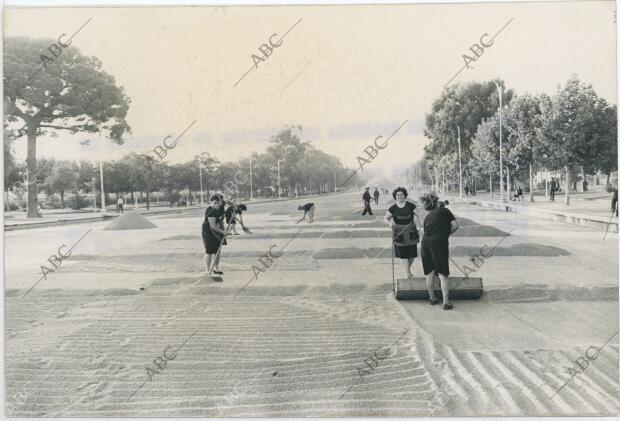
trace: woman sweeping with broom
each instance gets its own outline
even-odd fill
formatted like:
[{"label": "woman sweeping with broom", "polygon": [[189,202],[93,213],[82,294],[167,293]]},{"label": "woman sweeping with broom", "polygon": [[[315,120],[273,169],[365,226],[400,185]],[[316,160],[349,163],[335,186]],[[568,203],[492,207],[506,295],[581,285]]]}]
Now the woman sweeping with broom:
[{"label": "woman sweeping with broom", "polygon": [[443,307],[445,311],[454,308],[449,299],[449,236],[455,232],[458,228],[458,224],[454,216],[450,210],[442,205],[437,196],[433,193],[428,193],[421,197],[424,207],[428,212],[424,220],[424,234],[421,245],[421,254],[424,273],[426,276],[426,283],[430,299],[430,304],[433,305],[438,303],[434,290],[434,275],[438,274],[440,281],[443,300]]},{"label": "woman sweeping with broom", "polygon": [[392,227],[394,250],[395,257],[401,259],[401,263],[404,271],[407,278],[412,278],[411,267],[416,256],[417,258],[417,244],[419,241],[419,235],[414,220],[415,212],[415,204],[406,200],[407,194],[407,190],[403,187],[398,187],[391,193],[396,202],[388,210],[383,220]]},{"label": "woman sweeping with broom", "polygon": [[226,232],[223,227],[222,218],[223,214],[222,210],[222,201],[220,196],[216,194],[210,197],[211,204],[205,211],[205,219],[202,225],[202,237],[205,248],[205,254],[204,258],[205,268],[208,276],[212,276],[212,274],[222,275],[224,273],[219,271],[220,249],[225,242]]}]

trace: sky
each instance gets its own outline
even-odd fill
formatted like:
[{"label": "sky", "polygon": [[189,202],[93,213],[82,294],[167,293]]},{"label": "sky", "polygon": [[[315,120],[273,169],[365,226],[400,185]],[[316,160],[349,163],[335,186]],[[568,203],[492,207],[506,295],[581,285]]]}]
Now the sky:
[{"label": "sky", "polygon": [[[187,161],[205,151],[224,161],[235,161],[266,149],[271,136],[287,125],[302,125],[302,139],[335,156],[352,169],[358,166],[357,157],[381,134],[384,139],[405,123],[368,167],[387,176],[396,174],[422,157],[424,145],[430,141],[423,134],[425,116],[448,82],[464,65],[463,53],[473,56],[469,48],[484,36],[485,43],[504,27],[484,53],[457,75],[451,84],[500,78],[517,93],[553,93],[575,73],[610,103],[617,104],[615,2],[577,1],[572,2],[303,6],[6,8],[4,18],[4,36],[22,36],[57,39],[61,33],[71,34],[88,21],[71,43],[85,55],[95,55],[131,99],[127,120],[133,131],[121,147],[98,135],[58,132],[59,137],[39,137],[36,157],[77,160],[117,159],[130,152],[144,153],[160,145],[167,134],[176,137],[195,121],[165,158],[172,163]],[[251,55],[264,56],[258,48],[272,40],[276,45],[283,35],[282,43],[263,61],[253,60]],[[25,159],[26,141],[24,137],[14,144],[18,159]],[[90,145],[79,144],[90,138]]]}]

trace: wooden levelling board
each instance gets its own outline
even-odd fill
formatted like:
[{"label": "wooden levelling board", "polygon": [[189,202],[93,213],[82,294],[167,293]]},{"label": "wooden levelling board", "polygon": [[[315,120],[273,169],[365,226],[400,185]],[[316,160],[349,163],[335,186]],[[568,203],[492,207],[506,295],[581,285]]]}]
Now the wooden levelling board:
[{"label": "wooden levelling board", "polygon": [[[450,299],[478,299],[482,296],[483,290],[482,278],[449,277],[450,287]],[[429,295],[426,286],[426,279],[422,277],[415,277],[407,279],[397,279],[395,287],[395,296],[397,300],[402,300],[429,299]],[[442,295],[439,278],[435,277],[434,282],[434,288],[435,294],[438,299],[442,299]]]}]

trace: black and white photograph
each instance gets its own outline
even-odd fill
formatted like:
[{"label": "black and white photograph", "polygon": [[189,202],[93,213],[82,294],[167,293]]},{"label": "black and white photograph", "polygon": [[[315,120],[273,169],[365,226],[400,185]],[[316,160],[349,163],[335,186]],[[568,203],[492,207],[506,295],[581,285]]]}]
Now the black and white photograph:
[{"label": "black and white photograph", "polygon": [[2,418],[141,419],[182,418],[242,418],[617,417],[620,413],[619,318],[617,2],[613,1],[543,1],[375,3],[238,3],[115,1],[62,3],[10,0],[3,6],[4,248]]}]

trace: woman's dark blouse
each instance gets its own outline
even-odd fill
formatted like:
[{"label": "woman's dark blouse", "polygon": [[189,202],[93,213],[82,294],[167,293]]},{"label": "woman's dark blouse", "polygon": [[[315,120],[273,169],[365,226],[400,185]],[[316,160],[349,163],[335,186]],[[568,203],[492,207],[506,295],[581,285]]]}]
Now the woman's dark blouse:
[{"label": "woman's dark blouse", "polygon": [[454,216],[448,208],[437,207],[428,213],[424,220],[424,233],[423,240],[442,240],[447,241],[449,237],[451,221],[455,220]]},{"label": "woman's dark blouse", "polygon": [[213,208],[212,206],[208,206],[205,211],[205,223],[209,224],[207,218],[211,217],[216,218],[216,223],[218,223],[221,216],[219,209],[220,208]]},{"label": "woman's dark blouse", "polygon": [[416,207],[413,203],[407,201],[403,207],[401,208],[394,204],[387,210],[392,214],[395,223],[401,225],[406,225],[410,224],[413,220],[414,216],[413,212]]},{"label": "woman's dark blouse", "polygon": [[225,211],[225,217],[226,223],[230,223],[233,219],[233,213],[235,213],[233,206],[229,206]]}]

